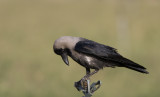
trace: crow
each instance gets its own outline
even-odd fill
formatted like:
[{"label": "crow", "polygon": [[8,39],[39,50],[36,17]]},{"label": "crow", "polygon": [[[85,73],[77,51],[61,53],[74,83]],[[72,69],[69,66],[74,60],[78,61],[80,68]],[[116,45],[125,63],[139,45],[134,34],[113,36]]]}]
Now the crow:
[{"label": "crow", "polygon": [[[60,55],[65,63],[65,64],[69,65],[68,56],[72,57],[71,58],[82,66],[86,68],[86,75],[82,78],[88,78],[99,71],[99,70],[104,68],[105,67],[113,67],[111,68],[118,67],[125,67],[139,72],[148,74],[150,72],[146,71],[146,68],[126,58],[119,54],[115,48],[108,46],[95,42],[94,41],[79,37],[65,36],[63,36],[55,40],[53,47],[54,51],[57,55]],[[91,73],[90,69],[94,69],[93,73],[92,71]]]}]

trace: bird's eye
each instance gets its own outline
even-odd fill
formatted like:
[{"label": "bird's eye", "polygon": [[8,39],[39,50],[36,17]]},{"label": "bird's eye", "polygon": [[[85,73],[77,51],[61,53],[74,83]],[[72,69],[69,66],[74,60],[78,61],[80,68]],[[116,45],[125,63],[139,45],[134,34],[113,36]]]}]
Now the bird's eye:
[{"label": "bird's eye", "polygon": [[63,52],[62,51],[61,49],[55,49],[54,52],[59,55]]},{"label": "bird's eye", "polygon": [[61,55],[64,51],[65,53],[65,49],[55,49],[54,52],[59,55]]}]

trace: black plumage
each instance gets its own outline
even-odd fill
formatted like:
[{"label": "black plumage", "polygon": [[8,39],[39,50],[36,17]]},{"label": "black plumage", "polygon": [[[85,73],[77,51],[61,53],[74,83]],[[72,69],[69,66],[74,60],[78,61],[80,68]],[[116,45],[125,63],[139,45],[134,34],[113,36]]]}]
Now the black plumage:
[{"label": "black plumage", "polygon": [[[87,39],[78,37],[65,36],[56,40],[54,44],[54,49],[55,53],[62,56],[62,58],[67,65],[69,64],[67,56],[69,56],[75,61],[81,65],[86,68],[86,76],[84,77],[88,77],[92,75],[97,72],[101,69],[105,67],[124,67],[143,73],[148,73],[146,70],[146,68],[124,57],[118,53],[116,49],[109,46],[104,45]],[[90,69],[95,69],[95,71],[91,73],[90,74]]]},{"label": "black plumage", "polygon": [[[89,40],[84,40],[86,41],[81,41],[76,44],[75,49],[78,52],[86,54],[86,55],[91,56],[100,60],[101,61],[105,62],[109,61],[115,63],[113,64],[117,64],[115,65],[121,67],[126,67],[130,69],[131,69],[144,73],[149,73],[145,71],[146,68],[145,68],[142,66],[126,58],[125,58],[119,54],[117,53],[116,49],[109,46],[105,46],[105,45],[94,42]],[[103,65],[104,65],[103,67],[107,66],[104,64],[106,63],[102,64]]]}]

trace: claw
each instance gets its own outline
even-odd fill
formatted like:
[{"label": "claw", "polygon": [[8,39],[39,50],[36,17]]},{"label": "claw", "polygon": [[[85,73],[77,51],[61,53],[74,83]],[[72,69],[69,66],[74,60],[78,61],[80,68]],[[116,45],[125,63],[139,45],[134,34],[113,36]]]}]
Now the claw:
[{"label": "claw", "polygon": [[88,86],[87,80],[89,80],[89,78],[85,77],[84,77],[82,79],[76,82],[75,83],[74,85],[78,91],[82,90],[83,91],[84,89],[85,91]]},{"label": "claw", "polygon": [[[83,77],[80,81],[76,82],[75,81],[75,86],[78,91],[80,91],[81,90],[84,94],[85,96],[84,97],[91,97],[94,92],[98,89],[99,89],[101,85],[101,81],[99,81],[95,82],[90,85],[90,81],[89,78],[85,77]],[[87,95],[88,95],[89,96],[87,96]]]}]

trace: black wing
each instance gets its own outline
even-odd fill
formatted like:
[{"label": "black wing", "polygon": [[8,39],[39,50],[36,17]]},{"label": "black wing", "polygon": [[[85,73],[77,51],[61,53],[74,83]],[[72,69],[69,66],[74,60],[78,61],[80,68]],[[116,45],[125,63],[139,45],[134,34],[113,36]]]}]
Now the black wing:
[{"label": "black wing", "polygon": [[97,58],[106,61],[104,60],[109,61],[111,61],[119,63],[119,66],[125,67],[141,72],[145,73],[148,71],[145,71],[146,68],[126,58],[125,58],[119,54],[118,53],[115,48],[112,48],[112,47],[97,43],[93,41],[89,40],[84,40],[86,41],[81,41],[76,44],[75,49],[77,52],[86,54],[92,56],[96,57]]},{"label": "black wing", "polygon": [[77,51],[81,53],[83,53],[91,55],[99,58],[103,58],[104,59],[109,58],[113,56],[121,56],[117,53],[116,49],[109,46],[105,46],[105,45],[94,42],[94,41],[87,40],[85,41],[81,41],[76,44],[75,49]]}]

